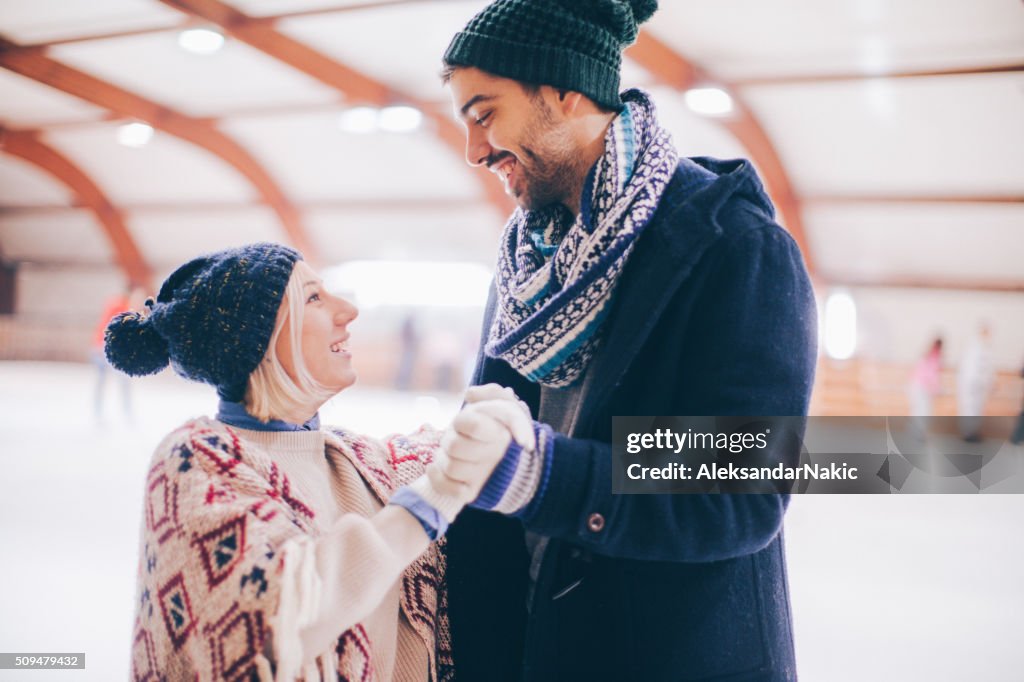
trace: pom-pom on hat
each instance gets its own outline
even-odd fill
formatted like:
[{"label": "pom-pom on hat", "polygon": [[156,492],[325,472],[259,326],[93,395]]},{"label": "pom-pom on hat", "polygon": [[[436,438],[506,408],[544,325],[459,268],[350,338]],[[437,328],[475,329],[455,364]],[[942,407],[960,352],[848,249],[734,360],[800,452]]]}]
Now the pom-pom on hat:
[{"label": "pom-pom on hat", "polygon": [[169,364],[183,377],[215,386],[222,398],[238,402],[243,398],[248,379],[266,354],[286,287],[296,263],[303,256],[292,248],[272,243],[258,243],[200,256],[181,266],[164,281],[156,300],[147,300],[145,311],[123,313],[112,319],[105,332],[105,354],[114,367],[134,377],[157,373]]},{"label": "pom-pom on hat", "polygon": [[475,67],[492,74],[530,84],[552,86],[582,93],[606,109],[619,110],[622,106],[619,94],[621,51],[637,39],[639,25],[651,17],[658,7],[657,0],[496,0],[472,18],[462,31],[455,35],[444,55],[444,63],[449,66]]}]

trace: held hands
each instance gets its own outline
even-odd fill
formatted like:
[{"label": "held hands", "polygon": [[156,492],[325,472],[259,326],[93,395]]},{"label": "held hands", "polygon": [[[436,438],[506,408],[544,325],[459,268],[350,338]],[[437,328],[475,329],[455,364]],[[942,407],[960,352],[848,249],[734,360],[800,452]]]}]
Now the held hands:
[{"label": "held hands", "polygon": [[441,446],[434,463],[426,471],[435,487],[455,495],[467,502],[475,500],[514,439],[522,448],[531,450],[536,446],[533,425],[528,409],[510,389],[491,384],[468,389],[466,396],[466,404],[454,420],[442,439]]},{"label": "held hands", "polygon": [[[468,389],[466,403],[444,435],[433,462],[426,466],[424,475],[394,494],[390,502],[404,507],[418,519],[431,539],[442,537],[463,506],[470,503],[482,509],[503,511],[497,503],[503,500],[511,478],[517,471],[517,465],[521,454],[528,451],[532,454],[536,447],[536,435],[528,407],[509,389],[492,384]],[[533,493],[531,488],[526,495],[511,496],[510,511],[521,507]],[[488,483],[497,468],[502,468],[494,482]],[[519,448],[509,448],[513,441],[518,444]],[[487,494],[480,496],[485,487]],[[528,469],[535,474],[537,468]]]}]

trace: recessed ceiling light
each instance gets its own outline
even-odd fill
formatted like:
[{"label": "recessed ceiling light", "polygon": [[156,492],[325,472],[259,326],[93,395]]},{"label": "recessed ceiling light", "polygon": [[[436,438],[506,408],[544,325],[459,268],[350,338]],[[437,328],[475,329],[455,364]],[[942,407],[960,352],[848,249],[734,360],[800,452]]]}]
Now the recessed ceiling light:
[{"label": "recessed ceiling light", "polygon": [[154,130],[150,125],[139,122],[133,122],[121,125],[118,129],[117,136],[118,142],[125,146],[133,148],[140,148],[146,145],[150,140],[154,134]]},{"label": "recessed ceiling light", "polygon": [[181,48],[187,51],[195,54],[206,55],[212,54],[220,50],[225,41],[224,36],[218,31],[206,28],[194,28],[181,31],[178,37],[178,43]]},{"label": "recessed ceiling light", "polygon": [[685,102],[690,109],[696,113],[711,116],[722,116],[733,112],[733,101],[729,93],[719,87],[698,87],[687,90],[684,95]]}]

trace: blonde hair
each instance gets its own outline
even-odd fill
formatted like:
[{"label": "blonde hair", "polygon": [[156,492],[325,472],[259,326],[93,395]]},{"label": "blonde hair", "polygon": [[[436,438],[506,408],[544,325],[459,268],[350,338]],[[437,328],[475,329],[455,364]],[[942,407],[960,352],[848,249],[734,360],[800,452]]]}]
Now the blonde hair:
[{"label": "blonde hair", "polygon": [[[276,324],[263,360],[250,375],[243,403],[250,414],[264,423],[272,419],[292,420],[311,404],[320,405],[337,393],[316,380],[309,371],[303,359],[301,335],[305,308],[304,287],[298,263],[287,284]],[[293,366],[296,377],[291,378],[281,363],[276,350],[278,339],[283,332],[290,336]]]}]

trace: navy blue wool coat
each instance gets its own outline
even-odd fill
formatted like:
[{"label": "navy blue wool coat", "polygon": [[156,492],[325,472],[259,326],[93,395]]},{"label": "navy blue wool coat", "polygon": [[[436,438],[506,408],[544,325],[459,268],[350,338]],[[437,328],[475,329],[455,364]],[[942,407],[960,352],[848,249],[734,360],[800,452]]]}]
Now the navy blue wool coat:
[{"label": "navy blue wool coat", "polygon": [[[612,415],[805,415],[809,403],[816,355],[816,315],[812,290],[800,252],[791,237],[773,221],[773,209],[748,161],[683,160],[623,271],[591,370],[596,373],[582,406],[573,437],[556,436],[550,482],[533,515],[522,520],[466,509],[448,534],[448,589],[456,673],[460,682],[509,680],[548,681],[793,680],[796,676],[782,531],[787,495],[611,495]],[[505,363],[480,354],[474,383],[494,382],[512,387],[537,413],[540,390]],[[524,529],[551,537],[531,595]],[[718,175],[710,185],[696,191],[688,184],[687,164],[694,162]],[[605,517],[603,528],[588,522],[594,513]],[[494,312],[491,300],[484,323],[485,335]]]}]

